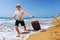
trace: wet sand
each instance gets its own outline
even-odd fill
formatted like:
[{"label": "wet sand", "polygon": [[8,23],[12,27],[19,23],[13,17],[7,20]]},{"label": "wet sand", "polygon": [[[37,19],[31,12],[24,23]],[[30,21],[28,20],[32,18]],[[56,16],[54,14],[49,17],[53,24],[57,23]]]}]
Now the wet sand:
[{"label": "wet sand", "polygon": [[54,20],[50,23],[54,26],[49,27],[49,28],[37,33],[30,35],[27,40],[60,40],[60,20]]}]

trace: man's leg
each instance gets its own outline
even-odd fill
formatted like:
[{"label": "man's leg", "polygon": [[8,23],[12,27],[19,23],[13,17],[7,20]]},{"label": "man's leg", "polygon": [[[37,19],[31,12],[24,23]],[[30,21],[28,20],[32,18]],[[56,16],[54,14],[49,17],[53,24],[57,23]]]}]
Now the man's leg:
[{"label": "man's leg", "polygon": [[18,27],[18,26],[15,26],[15,28],[17,32],[17,37],[21,36],[20,35],[20,33]]},{"label": "man's leg", "polygon": [[21,26],[24,26],[24,30],[26,31],[26,28],[24,20],[22,21],[21,22]]},{"label": "man's leg", "polygon": [[24,30],[26,31],[26,26],[24,26]]},{"label": "man's leg", "polygon": [[19,26],[15,26],[17,33],[20,33],[18,27]]}]

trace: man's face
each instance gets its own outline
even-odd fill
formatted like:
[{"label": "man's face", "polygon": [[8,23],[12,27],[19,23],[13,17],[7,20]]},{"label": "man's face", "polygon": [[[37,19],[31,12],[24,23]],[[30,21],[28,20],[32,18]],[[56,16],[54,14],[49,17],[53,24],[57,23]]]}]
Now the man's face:
[{"label": "man's face", "polygon": [[16,6],[17,9],[21,9],[21,7],[20,6]]}]

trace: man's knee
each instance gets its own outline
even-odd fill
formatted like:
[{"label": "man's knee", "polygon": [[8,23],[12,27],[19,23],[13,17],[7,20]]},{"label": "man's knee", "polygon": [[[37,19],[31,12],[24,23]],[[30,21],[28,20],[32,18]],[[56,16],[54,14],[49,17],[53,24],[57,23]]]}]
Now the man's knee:
[{"label": "man's knee", "polygon": [[18,28],[18,26],[15,26],[15,28]]}]

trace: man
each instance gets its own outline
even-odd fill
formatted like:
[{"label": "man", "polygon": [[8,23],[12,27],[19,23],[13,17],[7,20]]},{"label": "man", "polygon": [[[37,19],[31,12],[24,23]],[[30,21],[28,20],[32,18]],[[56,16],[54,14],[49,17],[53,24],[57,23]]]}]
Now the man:
[{"label": "man", "polygon": [[26,27],[24,22],[23,17],[24,14],[30,17],[30,18],[34,17],[32,16],[21,9],[21,8],[20,4],[17,4],[16,7],[17,8],[13,16],[12,17],[13,19],[16,15],[17,20],[16,18],[15,26],[17,33],[17,37],[20,37],[20,33],[18,27],[20,22],[21,26],[24,26],[24,30],[26,31]]}]

